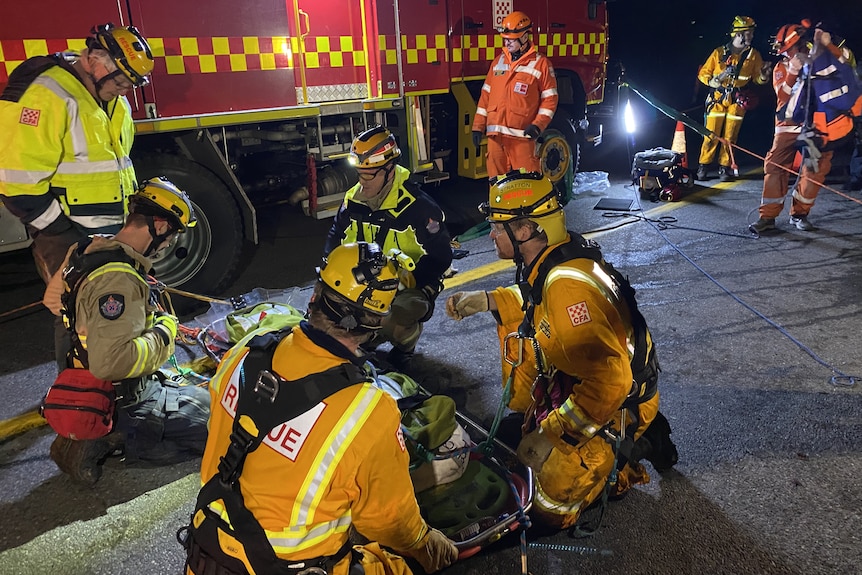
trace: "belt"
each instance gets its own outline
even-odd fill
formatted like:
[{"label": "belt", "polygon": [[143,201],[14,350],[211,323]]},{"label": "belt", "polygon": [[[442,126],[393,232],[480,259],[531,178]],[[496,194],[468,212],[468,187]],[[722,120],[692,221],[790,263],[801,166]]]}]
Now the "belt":
[{"label": "belt", "polygon": [[[334,555],[316,558],[311,560],[297,561],[280,561],[276,572],[280,575],[327,575],[333,572],[333,568],[350,552],[354,553],[351,562],[351,575],[355,573],[364,573],[360,561],[361,555],[353,550],[349,540]],[[203,550],[199,544],[190,537],[188,541],[188,555],[186,564],[190,574],[195,575],[249,575],[244,571],[240,573],[223,566]],[[354,564],[359,567],[359,571],[354,571]]]}]

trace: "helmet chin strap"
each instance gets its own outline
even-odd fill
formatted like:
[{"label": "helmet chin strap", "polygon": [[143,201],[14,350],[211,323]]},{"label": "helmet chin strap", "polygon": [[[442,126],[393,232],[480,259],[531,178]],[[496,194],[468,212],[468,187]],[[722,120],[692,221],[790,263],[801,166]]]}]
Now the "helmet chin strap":
[{"label": "helmet chin strap", "polygon": [[510,53],[512,62],[517,60],[530,48],[531,44],[529,39],[523,42],[519,39],[520,46],[517,52]]},{"label": "helmet chin strap", "polygon": [[146,218],[150,235],[152,240],[145,252],[142,254],[146,257],[148,257],[156,252],[161,245],[175,232],[169,225],[167,231],[163,234],[158,234],[155,228],[155,217],[147,215]]},{"label": "helmet chin strap", "polygon": [[513,258],[516,265],[516,282],[522,295],[523,303],[523,309],[526,309],[528,303],[529,285],[527,281],[526,267],[523,255],[520,250],[521,245],[539,236],[539,229],[534,229],[530,237],[522,241],[516,239],[514,234],[508,221],[503,223],[504,229],[512,244],[514,253]]}]

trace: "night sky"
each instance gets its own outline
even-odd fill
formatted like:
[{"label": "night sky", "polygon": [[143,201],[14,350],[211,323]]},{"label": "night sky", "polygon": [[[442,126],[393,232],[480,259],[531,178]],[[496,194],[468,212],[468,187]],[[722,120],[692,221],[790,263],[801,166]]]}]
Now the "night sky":
[{"label": "night sky", "polygon": [[[862,0],[835,0],[764,2],[726,0],[721,2],[670,0],[613,0],[608,3],[610,35],[608,75],[611,79],[619,75],[618,62],[622,62],[629,78],[666,104],[687,112],[693,119],[702,120],[705,89],[696,79],[697,70],[707,58],[712,49],[729,41],[728,33],[735,14],[753,17],[757,24],[753,45],[765,59],[777,61],[778,57],[770,54],[771,38],[783,24],[800,22],[801,17],[823,23],[823,28],[846,38],[848,44],[862,60]],[[764,153],[771,143],[774,106],[774,95],[768,86],[760,91],[760,105],[747,115],[739,139],[740,145],[748,145],[757,153]],[[646,149],[655,145],[670,146],[674,123],[633,96],[633,103],[642,119],[643,130],[639,135],[638,149]],[[690,155],[695,144],[699,146],[700,137],[689,132]],[[605,97],[616,99],[616,94],[610,91]]]}]

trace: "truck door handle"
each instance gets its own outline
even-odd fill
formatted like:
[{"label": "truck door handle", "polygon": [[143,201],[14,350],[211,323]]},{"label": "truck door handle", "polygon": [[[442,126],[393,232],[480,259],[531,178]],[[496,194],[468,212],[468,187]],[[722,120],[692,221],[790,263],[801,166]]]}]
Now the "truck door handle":
[{"label": "truck door handle", "polygon": [[485,27],[483,22],[466,22],[464,25],[466,29],[470,30],[471,29],[477,29]]},{"label": "truck door handle", "polygon": [[308,35],[310,31],[310,26],[309,17],[308,13],[301,9],[297,10],[305,22],[305,33],[302,33],[301,26],[299,31],[300,38],[304,39]]},{"label": "truck door handle", "polygon": [[567,24],[563,23],[555,22],[551,22],[550,25],[551,28],[565,28]]}]

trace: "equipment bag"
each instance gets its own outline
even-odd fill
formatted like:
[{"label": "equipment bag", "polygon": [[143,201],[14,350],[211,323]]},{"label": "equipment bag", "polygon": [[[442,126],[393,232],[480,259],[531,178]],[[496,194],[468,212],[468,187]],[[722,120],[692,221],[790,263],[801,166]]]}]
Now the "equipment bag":
[{"label": "equipment bag", "polygon": [[650,150],[639,152],[635,154],[632,166],[632,180],[643,197],[654,195],[658,196],[661,191],[674,185],[682,185],[690,183],[691,175],[689,170],[682,165],[683,154],[664,148],[655,148]]},{"label": "equipment bag", "polygon": [[67,368],[60,373],[46,395],[40,407],[40,413],[56,433],[64,437],[74,440],[88,440],[100,438],[108,434],[112,430],[115,401],[113,382],[96,378],[86,369]]}]

